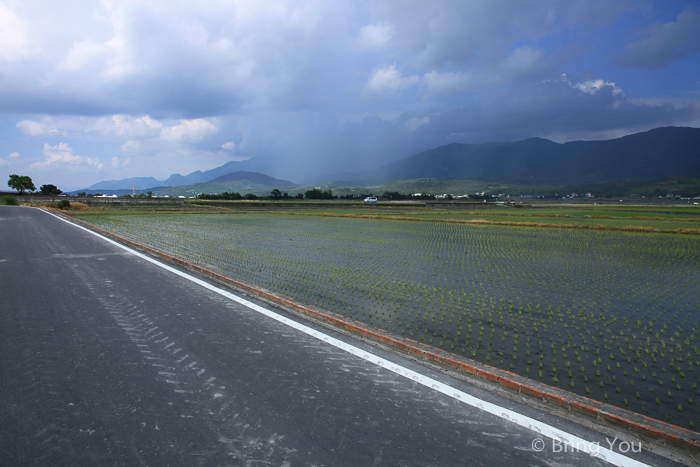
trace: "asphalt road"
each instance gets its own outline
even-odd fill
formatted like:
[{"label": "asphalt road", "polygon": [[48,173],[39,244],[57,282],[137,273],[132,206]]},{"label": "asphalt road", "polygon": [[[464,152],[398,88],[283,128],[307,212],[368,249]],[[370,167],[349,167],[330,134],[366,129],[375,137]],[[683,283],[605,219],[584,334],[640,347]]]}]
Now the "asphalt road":
[{"label": "asphalt road", "polygon": [[[452,466],[609,465],[605,460],[560,445],[545,436],[436,391],[429,385],[408,379],[174,273],[38,209],[0,205],[0,465],[143,466],[245,465],[254,466]],[[269,311],[396,364],[459,391],[528,416],[606,448],[613,439],[477,388],[468,383],[246,298]],[[644,452],[624,455],[622,464],[674,465],[661,457]]]}]

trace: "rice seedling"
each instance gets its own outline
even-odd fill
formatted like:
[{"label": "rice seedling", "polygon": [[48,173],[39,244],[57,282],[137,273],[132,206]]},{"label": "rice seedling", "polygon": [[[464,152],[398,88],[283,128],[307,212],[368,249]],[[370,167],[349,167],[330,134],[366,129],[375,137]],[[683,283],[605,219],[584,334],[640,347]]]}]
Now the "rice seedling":
[{"label": "rice seedling", "polygon": [[[562,384],[572,391],[688,427],[692,410],[678,411],[654,398],[651,383],[668,392],[667,400],[686,400],[699,393],[700,359],[697,337],[700,330],[700,243],[692,236],[607,231],[544,229],[436,222],[415,222],[352,218],[295,216],[272,214],[171,214],[91,215],[85,219],[101,227],[228,276],[383,329],[528,376],[532,374],[550,384]],[[582,379],[585,384],[575,384],[574,371]]]}]

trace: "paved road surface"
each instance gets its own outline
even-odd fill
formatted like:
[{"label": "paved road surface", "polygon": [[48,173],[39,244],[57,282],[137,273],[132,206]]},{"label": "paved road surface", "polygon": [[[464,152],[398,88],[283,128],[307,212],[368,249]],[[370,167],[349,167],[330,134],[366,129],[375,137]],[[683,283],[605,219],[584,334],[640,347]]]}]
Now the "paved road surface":
[{"label": "paved road surface", "polygon": [[[427,384],[419,384],[233,300],[199,284],[190,281],[107,241],[38,209],[0,205],[0,465],[145,466],[243,465],[258,466],[440,466],[611,465],[603,460],[569,448],[563,453],[549,438],[440,393]],[[261,304],[267,310],[350,345],[360,352],[375,355],[415,372],[487,402],[499,405],[608,448],[605,436],[494,395],[436,371]],[[622,457],[622,465],[633,465],[635,459],[647,465],[674,465],[656,456],[644,453]]]}]

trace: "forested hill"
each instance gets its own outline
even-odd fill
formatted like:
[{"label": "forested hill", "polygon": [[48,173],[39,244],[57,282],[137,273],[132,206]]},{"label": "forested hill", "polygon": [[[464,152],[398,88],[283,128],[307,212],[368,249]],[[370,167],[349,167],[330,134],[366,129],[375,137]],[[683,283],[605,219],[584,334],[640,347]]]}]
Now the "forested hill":
[{"label": "forested hill", "polygon": [[222,183],[243,180],[260,184],[272,187],[283,188],[287,188],[297,186],[290,181],[277,179],[267,175],[258,172],[236,171],[220,176],[209,181],[208,183]]},{"label": "forested hill", "polygon": [[498,179],[524,183],[537,181],[551,184],[600,182],[619,178],[630,179],[656,179],[673,176],[700,177],[700,129],[683,127],[665,127],[606,141],[576,141],[562,144],[539,138],[532,138],[510,143],[452,144],[425,151],[387,165],[363,177],[375,180],[395,180],[425,178],[485,179]]}]

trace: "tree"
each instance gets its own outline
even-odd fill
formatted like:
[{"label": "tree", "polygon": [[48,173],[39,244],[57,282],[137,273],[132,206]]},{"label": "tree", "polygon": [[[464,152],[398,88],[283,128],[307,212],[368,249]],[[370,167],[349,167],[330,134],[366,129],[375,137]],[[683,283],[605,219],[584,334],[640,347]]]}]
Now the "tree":
[{"label": "tree", "polygon": [[381,197],[382,198],[389,200],[400,200],[410,198],[410,195],[403,195],[399,192],[384,192]]},{"label": "tree", "polygon": [[19,194],[24,194],[24,190],[33,191],[37,190],[29,176],[21,176],[14,174],[9,176],[8,186],[13,189],[19,192]]},{"label": "tree", "polygon": [[201,193],[197,195],[197,199],[218,200],[240,200],[244,198],[237,192],[230,193],[228,192],[224,192],[219,194],[213,194]]},{"label": "tree", "polygon": [[282,196],[282,194],[280,190],[276,188],[271,191],[271,197],[274,199],[280,199]]},{"label": "tree", "polygon": [[51,184],[45,184],[40,187],[40,192],[41,194],[50,195],[57,195],[62,193],[62,190],[58,189],[55,185]]},{"label": "tree", "polygon": [[316,188],[315,189],[309,190],[304,193],[304,197],[307,199],[333,199],[333,195],[331,190],[322,191]]}]

